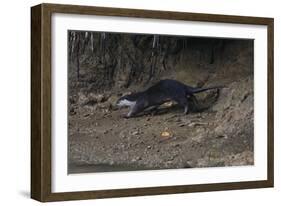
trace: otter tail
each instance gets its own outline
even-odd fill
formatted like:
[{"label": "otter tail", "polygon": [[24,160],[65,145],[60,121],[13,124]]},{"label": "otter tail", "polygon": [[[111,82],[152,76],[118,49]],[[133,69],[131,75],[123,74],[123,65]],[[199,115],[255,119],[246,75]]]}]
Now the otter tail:
[{"label": "otter tail", "polygon": [[201,88],[194,88],[192,89],[192,93],[198,93],[203,92],[208,90],[217,89],[225,88],[225,86],[215,86],[215,87]]}]

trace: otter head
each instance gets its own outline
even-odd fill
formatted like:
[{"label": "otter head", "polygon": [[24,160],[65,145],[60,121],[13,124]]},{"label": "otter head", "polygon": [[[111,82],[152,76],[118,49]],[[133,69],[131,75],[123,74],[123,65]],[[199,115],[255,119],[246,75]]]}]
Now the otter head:
[{"label": "otter head", "polygon": [[116,105],[119,107],[131,107],[135,105],[137,99],[136,98],[134,94],[128,94],[130,95],[126,95],[122,97],[117,100]]}]

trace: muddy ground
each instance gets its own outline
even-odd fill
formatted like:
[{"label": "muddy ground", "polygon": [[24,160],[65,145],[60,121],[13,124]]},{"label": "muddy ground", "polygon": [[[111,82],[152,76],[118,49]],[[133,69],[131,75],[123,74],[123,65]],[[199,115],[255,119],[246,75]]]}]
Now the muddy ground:
[{"label": "muddy ground", "polygon": [[253,93],[252,89],[253,80],[250,77],[231,83],[219,91],[209,91],[197,96],[199,105],[191,105],[191,112],[187,115],[183,115],[183,109],[171,101],[165,104],[156,112],[147,111],[137,117],[127,119],[122,117],[129,109],[117,109],[114,104],[120,95],[111,93],[80,95],[77,103],[71,105],[69,119],[69,173],[86,172],[97,172],[127,170],[160,169],[167,168],[184,168],[205,167],[250,165],[254,163],[253,154]]}]

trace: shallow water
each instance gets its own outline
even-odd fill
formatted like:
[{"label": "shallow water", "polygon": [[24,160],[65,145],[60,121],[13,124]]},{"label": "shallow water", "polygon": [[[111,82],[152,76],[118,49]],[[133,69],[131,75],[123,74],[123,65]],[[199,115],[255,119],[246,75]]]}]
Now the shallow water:
[{"label": "shallow water", "polygon": [[113,172],[124,171],[128,171],[147,170],[154,170],[158,168],[147,168],[135,166],[127,165],[114,165],[100,164],[96,165],[82,164],[69,164],[68,167],[68,174],[88,173],[105,172]]}]

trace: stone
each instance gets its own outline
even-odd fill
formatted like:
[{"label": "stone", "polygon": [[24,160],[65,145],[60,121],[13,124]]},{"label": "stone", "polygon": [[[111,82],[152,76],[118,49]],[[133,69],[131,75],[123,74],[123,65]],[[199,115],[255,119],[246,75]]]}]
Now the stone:
[{"label": "stone", "polygon": [[136,131],[132,132],[132,135],[139,135],[141,133],[139,131]]}]

